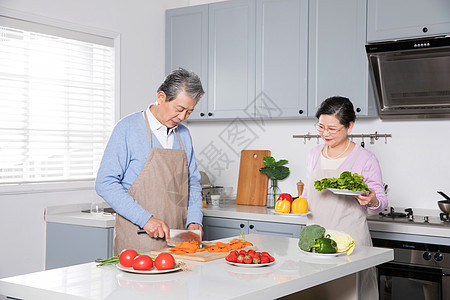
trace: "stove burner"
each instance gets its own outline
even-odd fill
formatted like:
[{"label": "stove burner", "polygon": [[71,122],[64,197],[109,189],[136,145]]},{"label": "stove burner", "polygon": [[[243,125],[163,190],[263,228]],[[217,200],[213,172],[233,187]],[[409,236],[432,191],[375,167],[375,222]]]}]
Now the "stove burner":
[{"label": "stove burner", "polygon": [[390,212],[386,214],[386,213],[381,212],[378,214],[385,217],[398,218],[403,218],[407,216],[407,214],[406,213],[396,212],[395,212],[393,207],[390,207]]},{"label": "stove burner", "polygon": [[440,213],[440,220],[443,221],[448,221],[446,222],[450,221],[450,218],[448,213]]}]

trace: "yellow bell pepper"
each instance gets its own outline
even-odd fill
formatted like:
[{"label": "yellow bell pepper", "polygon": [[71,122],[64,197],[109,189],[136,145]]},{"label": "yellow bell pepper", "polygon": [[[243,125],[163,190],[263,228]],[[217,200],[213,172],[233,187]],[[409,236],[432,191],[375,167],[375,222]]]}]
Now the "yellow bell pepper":
[{"label": "yellow bell pepper", "polygon": [[306,199],[304,198],[298,198],[294,200],[292,204],[292,213],[297,214],[306,214],[308,211],[308,203]]},{"label": "yellow bell pepper", "polygon": [[282,213],[290,213],[291,207],[291,205],[289,201],[287,200],[278,200],[275,206],[275,212]]}]

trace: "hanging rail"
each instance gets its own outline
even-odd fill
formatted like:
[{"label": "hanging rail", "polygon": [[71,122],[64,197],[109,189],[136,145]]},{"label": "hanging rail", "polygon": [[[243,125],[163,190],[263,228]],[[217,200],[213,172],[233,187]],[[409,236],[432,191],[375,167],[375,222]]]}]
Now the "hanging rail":
[{"label": "hanging rail", "polygon": [[[364,138],[370,139],[370,144],[374,144],[376,140],[381,139],[379,138],[384,138],[385,142],[386,145],[387,143],[387,138],[391,138],[393,134],[380,133],[376,132],[372,134],[349,134],[348,137],[353,141],[354,138],[361,138],[364,143]],[[317,143],[319,143],[321,137],[317,134],[311,134],[309,131],[307,134],[303,135],[293,135],[293,138],[303,138],[304,140],[304,144],[306,144],[307,139],[308,141],[312,139],[317,139]]]}]

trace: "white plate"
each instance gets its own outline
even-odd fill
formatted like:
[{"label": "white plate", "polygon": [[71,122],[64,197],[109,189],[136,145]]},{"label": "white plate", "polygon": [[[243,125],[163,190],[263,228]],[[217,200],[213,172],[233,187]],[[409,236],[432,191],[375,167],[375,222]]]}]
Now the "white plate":
[{"label": "white plate", "polygon": [[300,249],[302,253],[306,254],[311,256],[324,258],[325,257],[335,257],[346,254],[346,252],[328,253],[318,253],[308,252],[301,249]]},{"label": "white plate", "polygon": [[161,274],[181,270],[181,267],[177,267],[178,263],[176,261],[176,264],[174,268],[169,270],[157,270],[155,266],[150,270],[148,271],[139,270],[135,270],[131,267],[125,267],[120,264],[121,263],[116,264],[116,267],[120,270],[127,272],[139,274]]},{"label": "white plate", "polygon": [[352,195],[350,196],[362,195],[368,192],[360,191],[353,191],[345,189],[339,189],[331,188],[327,188],[327,190],[328,190],[335,194],[342,195]]},{"label": "white plate", "polygon": [[275,212],[274,210],[274,214],[280,215],[291,216],[304,216],[309,214],[312,212],[308,211],[307,213],[301,214],[287,213],[283,213]]},{"label": "white plate", "polygon": [[239,263],[235,263],[227,261],[225,261],[229,264],[234,266],[243,267],[253,268],[258,267],[262,267],[269,266],[275,264],[275,261],[264,264],[251,264]]}]

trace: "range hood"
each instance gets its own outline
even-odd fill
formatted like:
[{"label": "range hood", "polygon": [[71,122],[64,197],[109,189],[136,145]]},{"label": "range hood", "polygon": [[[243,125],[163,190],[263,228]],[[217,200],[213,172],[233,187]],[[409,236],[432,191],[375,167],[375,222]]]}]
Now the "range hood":
[{"label": "range hood", "polygon": [[407,118],[411,119],[430,118],[450,118],[450,36],[435,36],[425,38],[400,40],[372,43],[365,46],[368,57],[372,79],[375,89],[380,117],[384,119],[398,119]]}]

